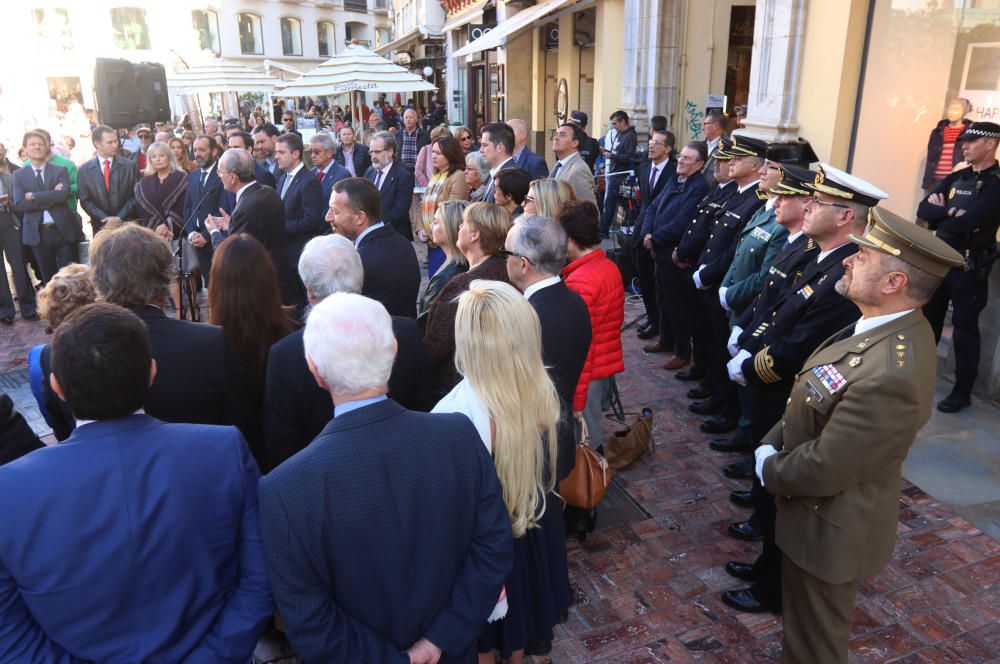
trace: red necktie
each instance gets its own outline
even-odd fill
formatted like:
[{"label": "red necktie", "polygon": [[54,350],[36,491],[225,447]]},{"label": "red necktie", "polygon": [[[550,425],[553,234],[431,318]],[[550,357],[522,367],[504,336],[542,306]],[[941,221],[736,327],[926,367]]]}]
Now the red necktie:
[{"label": "red necktie", "polygon": [[322,183],[324,176],[324,172],[321,170],[317,172],[317,181],[321,183]]},{"label": "red necktie", "polygon": [[106,189],[110,193],[110,161],[106,159],[104,163],[103,173]]}]

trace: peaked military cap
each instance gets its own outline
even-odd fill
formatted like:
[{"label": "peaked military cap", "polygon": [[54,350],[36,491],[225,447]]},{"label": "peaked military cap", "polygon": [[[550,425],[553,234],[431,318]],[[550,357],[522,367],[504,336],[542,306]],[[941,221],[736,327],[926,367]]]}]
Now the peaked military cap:
[{"label": "peaked military cap", "polygon": [[769,193],[780,196],[810,196],[812,192],[807,186],[807,184],[813,182],[815,178],[815,172],[809,170],[804,168],[782,164],[779,169],[781,173],[781,180],[769,190]]},{"label": "peaked military cap", "polygon": [[965,129],[961,136],[962,140],[974,140],[978,138],[1000,138],[1000,124],[989,122],[975,122]]},{"label": "peaked military cap", "polygon": [[849,235],[850,241],[876,251],[894,256],[938,277],[945,277],[951,268],[963,265],[964,261],[962,255],[928,230],[887,210],[872,207],[869,216],[869,225],[865,235],[861,237],[853,234]]},{"label": "peaked military cap", "polygon": [[733,145],[731,140],[725,137],[721,137],[712,155],[711,156],[717,161],[727,161],[732,159],[733,155],[730,151]]},{"label": "peaked military cap", "polygon": [[748,156],[752,157],[765,158],[767,153],[768,147],[767,143],[761,140],[752,138],[742,135],[733,135],[733,146],[727,150],[734,158]]},{"label": "peaked military cap", "polygon": [[809,164],[820,161],[807,140],[801,138],[796,141],[790,142],[772,143],[767,146],[766,158],[771,161],[777,162],[783,164],[791,164],[801,166],[807,168]]},{"label": "peaked military cap", "polygon": [[887,199],[889,195],[868,182],[828,164],[820,163],[817,170],[813,183],[806,185],[811,189],[832,196],[856,202],[866,206],[873,207],[881,200]]}]

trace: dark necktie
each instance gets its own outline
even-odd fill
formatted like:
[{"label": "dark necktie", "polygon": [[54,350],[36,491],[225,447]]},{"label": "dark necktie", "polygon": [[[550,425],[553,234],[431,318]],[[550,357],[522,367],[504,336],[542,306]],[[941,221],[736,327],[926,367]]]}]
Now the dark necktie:
[{"label": "dark necktie", "polygon": [[839,334],[838,334],[833,343],[839,342],[849,338],[854,335],[855,331],[855,325],[851,325]]},{"label": "dark necktie", "polygon": [[658,167],[654,166],[651,169],[649,184],[649,189],[651,193],[655,186],[658,171]]},{"label": "dark necktie", "polygon": [[208,174],[206,171],[202,170],[200,180],[200,188],[203,192],[206,185]]},{"label": "dark necktie", "polygon": [[35,173],[36,181],[40,190],[45,188],[45,185],[41,169],[35,169]]},{"label": "dark necktie", "polygon": [[563,165],[561,161],[556,163],[556,165],[552,172],[551,176],[550,177],[554,180],[561,169]]},{"label": "dark necktie", "polygon": [[377,189],[380,189],[380,185],[383,173],[380,169],[378,172],[377,170],[376,178],[374,183]]}]

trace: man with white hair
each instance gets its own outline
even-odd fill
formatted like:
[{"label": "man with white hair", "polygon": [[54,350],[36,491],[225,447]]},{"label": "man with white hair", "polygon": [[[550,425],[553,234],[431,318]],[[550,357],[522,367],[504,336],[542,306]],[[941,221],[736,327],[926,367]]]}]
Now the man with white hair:
[{"label": "man with white hair", "polygon": [[549,170],[543,158],[529,149],[527,145],[529,130],[527,123],[520,119],[511,119],[506,122],[514,132],[514,145],[513,158],[516,164],[530,175],[532,180],[547,178],[549,174]]},{"label": "man with white hair", "polygon": [[381,303],[355,294],[334,293],[313,308],[304,331],[304,346],[309,369],[331,398],[333,419],[310,445],[263,478],[259,486],[261,529],[273,590],[291,645],[306,662],[468,662],[474,660],[476,639],[494,607],[514,558],[511,526],[494,464],[471,422],[464,415],[415,413],[385,397],[396,348],[389,314]]},{"label": "man with white hair", "polygon": [[[305,359],[303,342],[304,330],[299,329],[273,344],[268,358],[265,396],[266,455],[269,468],[274,468],[310,443],[330,420],[329,396],[311,376]],[[298,262],[298,273],[305,287],[310,305],[315,305],[330,295],[340,292],[361,293],[364,276],[360,255],[350,240],[340,235],[325,235],[310,240],[304,248]],[[433,404],[428,401],[430,372],[429,357],[413,319],[403,316],[392,316],[392,327],[398,346],[397,354],[388,383],[388,393],[399,404],[411,410],[428,411]]]}]

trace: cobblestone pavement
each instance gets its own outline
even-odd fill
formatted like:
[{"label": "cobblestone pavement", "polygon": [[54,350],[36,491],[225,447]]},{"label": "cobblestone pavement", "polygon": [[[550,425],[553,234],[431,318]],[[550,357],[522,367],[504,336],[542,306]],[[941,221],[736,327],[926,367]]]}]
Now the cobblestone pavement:
[{"label": "cobblestone pavement", "polygon": [[[592,662],[641,663],[700,661],[721,663],[776,662],[780,660],[781,620],[771,614],[743,614],[726,607],[718,597],[722,591],[747,585],[725,574],[722,566],[729,560],[753,561],[760,545],[740,542],[724,534],[729,523],[745,519],[750,512],[729,503],[727,494],[748,484],[723,477],[720,467],[735,457],[709,450],[708,437],[697,429],[701,419],[688,412],[685,393],[689,386],[662,369],[663,355],[644,355],[633,330],[624,334],[627,371],[618,380],[626,410],[649,405],[655,412],[656,453],[617,475],[617,481],[653,518],[594,533],[583,544],[569,543],[571,579],[577,599],[567,623],[559,626],[550,658],[535,658],[535,662]],[[904,481],[895,558],[879,576],[861,585],[857,599],[850,662],[993,662],[1000,651],[1000,545],[917,487]],[[626,321],[639,314],[637,306],[627,306]]]},{"label": "cobblestone pavement", "polygon": [[[583,543],[569,543],[570,572],[576,599],[567,622],[557,627],[551,656],[525,659],[539,663],[613,662],[627,664],[668,662],[743,663],[776,662],[780,660],[781,620],[776,616],[740,614],[726,607],[719,598],[721,591],[745,585],[723,572],[727,560],[754,560],[759,546],[728,538],[724,531],[730,523],[745,519],[749,512],[728,503],[728,493],[747,484],[725,478],[720,468],[734,457],[711,451],[698,426],[700,418],[688,412],[685,391],[690,387],[662,369],[663,355],[644,355],[633,329],[624,332],[627,371],[618,380],[626,410],[646,405],[654,409],[655,453],[616,475],[616,481],[651,518],[637,511],[630,522],[601,529],[610,519],[599,519],[598,530]],[[856,606],[850,662],[958,663],[1000,662],[1000,545],[916,486],[904,481],[895,558],[880,576],[861,585]],[[29,347],[48,340],[43,324],[18,321],[12,328],[0,329],[0,382],[22,402],[33,401],[26,384],[25,359]],[[296,661],[277,645],[262,642],[255,661]],[[628,305],[626,321],[639,314],[638,306]],[[39,419],[26,408],[26,414],[37,428]]]}]

